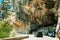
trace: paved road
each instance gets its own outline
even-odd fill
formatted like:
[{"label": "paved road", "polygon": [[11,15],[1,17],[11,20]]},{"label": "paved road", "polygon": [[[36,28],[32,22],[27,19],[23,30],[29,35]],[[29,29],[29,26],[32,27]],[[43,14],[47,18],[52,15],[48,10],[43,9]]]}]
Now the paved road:
[{"label": "paved road", "polygon": [[42,37],[44,38],[40,37],[39,38],[37,37],[32,36],[34,35],[29,35],[29,38],[23,39],[24,40],[59,40],[59,39],[46,36]]}]

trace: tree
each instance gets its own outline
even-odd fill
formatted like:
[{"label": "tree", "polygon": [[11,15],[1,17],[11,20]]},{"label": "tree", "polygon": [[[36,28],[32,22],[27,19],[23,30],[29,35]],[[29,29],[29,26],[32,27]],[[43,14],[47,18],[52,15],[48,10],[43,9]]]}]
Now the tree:
[{"label": "tree", "polygon": [[7,18],[7,14],[10,14],[8,12],[10,11],[10,7],[9,3],[11,3],[7,0],[8,1],[4,0],[2,2],[2,6],[1,10],[3,11],[2,14],[4,15],[3,18]]}]

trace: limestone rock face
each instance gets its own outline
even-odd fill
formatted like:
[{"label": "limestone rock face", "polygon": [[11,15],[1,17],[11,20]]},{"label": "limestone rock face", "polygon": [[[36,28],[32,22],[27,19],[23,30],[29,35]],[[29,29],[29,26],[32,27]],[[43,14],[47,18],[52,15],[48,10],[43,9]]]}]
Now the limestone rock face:
[{"label": "limestone rock face", "polygon": [[19,10],[21,11],[17,12],[18,18],[19,19],[27,23],[31,22],[29,23],[35,23],[39,25],[45,25],[50,24],[48,25],[56,23],[57,19],[57,15],[56,17],[57,11],[57,1],[51,0],[20,0],[18,4],[19,4]]}]

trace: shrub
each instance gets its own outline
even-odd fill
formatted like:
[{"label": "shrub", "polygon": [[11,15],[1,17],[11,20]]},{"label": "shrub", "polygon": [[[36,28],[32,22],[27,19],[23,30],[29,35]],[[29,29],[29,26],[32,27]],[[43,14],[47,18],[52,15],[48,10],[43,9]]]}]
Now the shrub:
[{"label": "shrub", "polygon": [[10,32],[12,29],[11,25],[10,25],[5,21],[0,21],[0,38],[10,37],[9,36]]}]

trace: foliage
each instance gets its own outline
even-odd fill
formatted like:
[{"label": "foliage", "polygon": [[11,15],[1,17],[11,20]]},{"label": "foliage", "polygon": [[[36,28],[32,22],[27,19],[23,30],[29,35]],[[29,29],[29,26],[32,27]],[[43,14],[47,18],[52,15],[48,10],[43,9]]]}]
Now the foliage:
[{"label": "foliage", "polygon": [[8,11],[5,16],[5,18],[6,18],[11,15]]},{"label": "foliage", "polygon": [[11,25],[10,25],[5,21],[0,21],[0,38],[10,37],[9,36],[9,34],[12,29]]},{"label": "foliage", "polygon": [[8,4],[10,2],[5,2],[2,4]]}]

